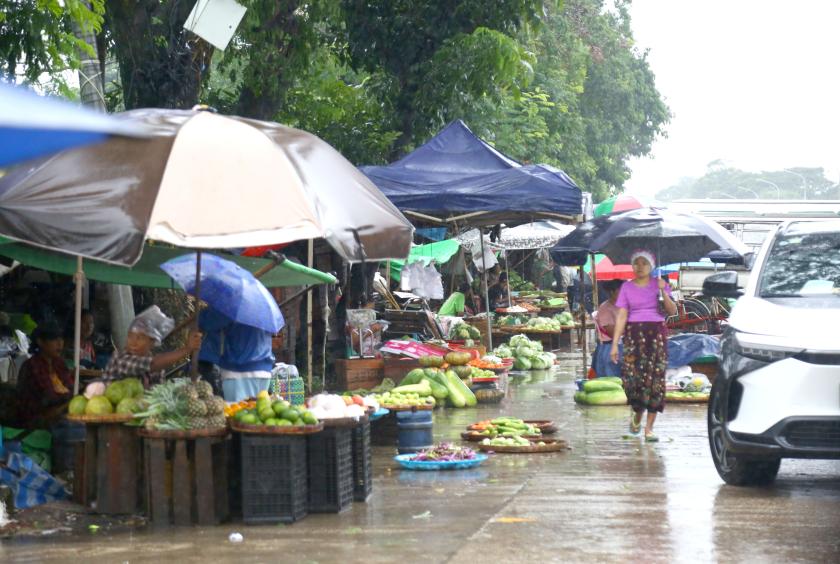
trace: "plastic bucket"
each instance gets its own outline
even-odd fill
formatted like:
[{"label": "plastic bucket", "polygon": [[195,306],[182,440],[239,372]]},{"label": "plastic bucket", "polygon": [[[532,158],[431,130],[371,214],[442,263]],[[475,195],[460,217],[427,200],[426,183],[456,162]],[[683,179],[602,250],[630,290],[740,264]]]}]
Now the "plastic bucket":
[{"label": "plastic bucket", "polygon": [[398,445],[398,450],[400,454],[414,453],[433,446],[433,437],[432,430],[433,428],[432,411],[420,411],[414,412],[406,411],[397,413]]}]

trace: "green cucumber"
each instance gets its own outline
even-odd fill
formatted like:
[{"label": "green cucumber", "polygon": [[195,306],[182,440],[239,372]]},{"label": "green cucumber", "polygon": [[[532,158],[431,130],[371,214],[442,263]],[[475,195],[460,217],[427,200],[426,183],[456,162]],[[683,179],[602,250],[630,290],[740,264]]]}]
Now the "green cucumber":
[{"label": "green cucumber", "polygon": [[[448,370],[447,369],[446,374],[447,381],[451,383],[461,394],[465,401],[465,405],[471,407],[477,405],[477,400],[473,392],[469,388],[457,375],[454,371]],[[451,386],[446,386],[450,388],[450,394],[451,392]]]},{"label": "green cucumber", "polygon": [[466,398],[457,384],[461,384],[460,378],[452,370],[448,370],[444,373],[443,377],[445,381],[448,392],[448,399],[452,404],[453,406],[458,408],[465,407],[466,403]]},{"label": "green cucumber", "polygon": [[424,376],[424,370],[420,368],[416,368],[407,373],[400,383],[400,386],[418,384]]},{"label": "green cucumber", "polygon": [[434,396],[436,400],[441,400],[445,399],[448,395],[448,390],[446,386],[441,384],[436,380],[428,376],[424,375],[422,380],[428,382],[432,390],[432,396]]}]

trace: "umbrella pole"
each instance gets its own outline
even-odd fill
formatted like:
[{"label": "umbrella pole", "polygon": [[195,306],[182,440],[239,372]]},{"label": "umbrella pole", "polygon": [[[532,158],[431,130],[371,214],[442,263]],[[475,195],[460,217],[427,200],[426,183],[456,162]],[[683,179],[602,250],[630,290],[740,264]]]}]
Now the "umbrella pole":
[{"label": "umbrella pole", "polygon": [[579,276],[581,286],[580,301],[582,346],[581,344],[583,367],[583,378],[586,378],[587,370],[587,359],[588,355],[587,346],[586,307],[585,309],[585,273],[583,268],[581,265]]},{"label": "umbrella pole", "polygon": [[75,300],[74,323],[74,395],[79,395],[80,379],[80,358],[81,336],[81,321],[82,299],[83,285],[84,279],[83,260],[80,255],[77,259],[77,268],[74,276],[75,282]]},{"label": "umbrella pole", "polygon": [[[307,387],[311,393],[312,387],[313,350],[312,337],[313,339],[312,325],[313,299],[312,292],[307,292],[307,304],[306,308],[307,314]],[[313,268],[314,258],[314,240],[309,238],[307,253],[307,264],[309,268]]]},{"label": "umbrella pole", "polygon": [[505,263],[507,277],[506,281],[508,301],[508,307],[512,306],[511,300],[510,283],[510,271],[506,248],[503,252]]},{"label": "umbrella pole", "polygon": [[487,333],[488,353],[493,349],[492,340],[492,324],[490,316],[489,290],[487,283],[487,273],[485,255],[484,241],[483,237],[484,233],[483,228],[479,228],[480,243],[480,247],[482,258],[482,272],[483,278],[484,296],[486,308],[486,327]]},{"label": "umbrella pole", "polygon": [[598,287],[597,280],[597,274],[594,254],[590,254],[590,260],[591,266],[590,275],[592,280],[593,286],[593,304],[596,308],[600,303]]},{"label": "umbrella pole", "polygon": [[[196,269],[194,289],[194,295],[196,302],[196,307],[199,308],[201,283],[201,259],[202,253],[199,249],[196,254]],[[190,369],[190,377],[193,382],[196,382],[198,378],[199,356],[199,352],[197,351],[192,354]],[[193,331],[199,331],[199,322],[198,315],[195,315],[193,321]]]}]

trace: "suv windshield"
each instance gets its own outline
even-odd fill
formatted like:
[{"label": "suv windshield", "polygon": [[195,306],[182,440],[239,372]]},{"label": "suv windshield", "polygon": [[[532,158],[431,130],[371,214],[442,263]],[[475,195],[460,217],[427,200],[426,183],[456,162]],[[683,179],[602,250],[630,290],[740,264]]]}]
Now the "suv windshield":
[{"label": "suv windshield", "polygon": [[759,292],[759,297],[788,297],[840,295],[840,231],[829,230],[816,224],[806,224],[799,226],[794,226],[786,232],[779,235],[769,252],[763,269]]}]

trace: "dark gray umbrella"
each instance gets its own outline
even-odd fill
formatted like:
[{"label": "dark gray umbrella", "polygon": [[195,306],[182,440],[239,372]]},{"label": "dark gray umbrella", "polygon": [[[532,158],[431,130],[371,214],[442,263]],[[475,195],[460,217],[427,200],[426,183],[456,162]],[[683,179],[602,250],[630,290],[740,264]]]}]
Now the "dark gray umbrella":
[{"label": "dark gray umbrella", "polygon": [[655,253],[659,265],[698,260],[717,250],[726,250],[742,256],[749,252],[749,248],[718,224],[701,216],[655,208],[641,208],[622,213],[598,217],[578,225],[574,231],[559,241],[550,253],[562,262],[563,257],[576,251],[606,254],[614,264],[627,264],[631,262],[631,256],[636,250],[645,249]]}]

